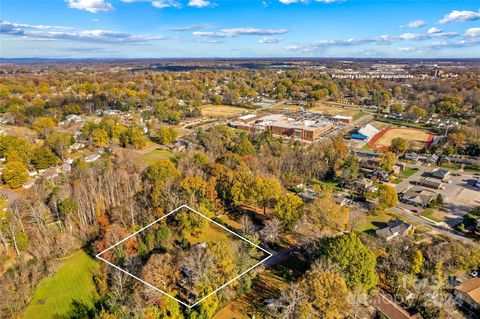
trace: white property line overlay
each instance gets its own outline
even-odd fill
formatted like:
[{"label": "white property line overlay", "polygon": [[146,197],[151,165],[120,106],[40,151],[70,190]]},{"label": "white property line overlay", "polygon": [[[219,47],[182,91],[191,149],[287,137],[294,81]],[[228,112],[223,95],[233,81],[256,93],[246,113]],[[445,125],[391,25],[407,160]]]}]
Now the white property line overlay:
[{"label": "white property line overlay", "polygon": [[[227,286],[234,281],[238,279],[258,266],[273,256],[273,254],[263,248],[224,226],[201,213],[193,209],[186,205],[182,205],[177,208],[144,227],[133,233],[110,247],[102,251],[95,256],[104,262],[130,276],[162,294],[175,300],[181,304],[189,308],[192,308],[204,300]],[[223,229],[245,241],[266,253],[268,256],[245,271],[235,277],[212,292],[191,305],[184,302],[160,289],[143,280],[132,274],[124,270],[116,265],[99,256],[110,250],[134,236],[163,219],[175,213],[182,208],[186,208],[195,213],[199,215]]]}]

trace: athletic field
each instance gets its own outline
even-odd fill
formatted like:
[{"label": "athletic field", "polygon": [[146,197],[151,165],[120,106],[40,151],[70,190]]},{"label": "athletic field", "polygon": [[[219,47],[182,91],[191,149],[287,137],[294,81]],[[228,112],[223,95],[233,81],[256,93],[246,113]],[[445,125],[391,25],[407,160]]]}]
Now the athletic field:
[{"label": "athletic field", "polygon": [[414,149],[420,149],[428,147],[432,142],[435,136],[431,133],[423,130],[411,128],[401,128],[387,127],[374,136],[369,142],[368,145],[372,148],[382,151],[386,151],[391,145],[392,140],[398,137],[404,138]]}]

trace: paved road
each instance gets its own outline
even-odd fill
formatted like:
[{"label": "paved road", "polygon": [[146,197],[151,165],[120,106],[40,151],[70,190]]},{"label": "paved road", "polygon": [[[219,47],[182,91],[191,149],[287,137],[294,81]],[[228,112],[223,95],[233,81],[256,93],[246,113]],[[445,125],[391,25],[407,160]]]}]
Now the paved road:
[{"label": "paved road", "polygon": [[453,239],[458,240],[466,244],[474,245],[478,245],[478,242],[452,229],[446,228],[422,218],[407,210],[398,206],[393,208],[392,207],[392,211],[400,215],[417,223],[427,227],[435,231]]}]

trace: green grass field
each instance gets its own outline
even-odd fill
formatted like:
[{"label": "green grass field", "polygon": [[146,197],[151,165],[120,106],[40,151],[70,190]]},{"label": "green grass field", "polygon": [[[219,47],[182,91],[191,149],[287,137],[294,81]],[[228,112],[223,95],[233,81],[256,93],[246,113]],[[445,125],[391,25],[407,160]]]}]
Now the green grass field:
[{"label": "green grass field", "polygon": [[156,149],[141,155],[139,155],[138,160],[141,164],[146,166],[150,166],[160,159],[166,159],[171,158],[175,155],[170,151],[168,150],[164,150]]},{"label": "green grass field", "polygon": [[418,168],[416,168],[406,167],[405,169],[400,172],[399,177],[403,179],[407,178],[418,172]]},{"label": "green grass field", "polygon": [[24,319],[41,319],[54,318],[58,315],[65,315],[68,311],[73,300],[84,302],[87,306],[92,306],[94,301],[98,297],[92,277],[92,274],[98,266],[97,262],[89,256],[82,250],[81,250],[63,259],[56,273],[53,277],[47,278],[41,281],[37,287],[32,300],[27,307],[24,315]]},{"label": "green grass field", "polygon": [[419,214],[422,216],[434,221],[435,222],[441,222],[443,218],[441,217],[443,217],[441,213],[437,211],[437,209],[432,208],[428,208]]},{"label": "green grass field", "polygon": [[380,228],[381,227],[379,226],[393,218],[393,217],[385,212],[380,212],[379,214],[375,215],[368,215],[366,214],[359,217],[356,221],[354,229],[357,232],[361,232],[374,231]]},{"label": "green grass field", "polygon": [[355,113],[352,118],[353,122],[354,121],[358,119],[367,114],[366,112],[361,111],[356,113]]}]

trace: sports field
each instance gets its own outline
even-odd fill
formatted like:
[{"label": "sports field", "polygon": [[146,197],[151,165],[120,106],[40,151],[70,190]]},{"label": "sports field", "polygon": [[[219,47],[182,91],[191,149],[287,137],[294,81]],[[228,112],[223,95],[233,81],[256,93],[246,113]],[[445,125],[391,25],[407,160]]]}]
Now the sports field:
[{"label": "sports field", "polygon": [[47,278],[41,281],[37,287],[32,300],[27,307],[24,315],[24,319],[41,319],[56,318],[66,316],[74,300],[82,303],[88,307],[92,306],[95,299],[98,298],[94,283],[92,278],[92,274],[98,266],[97,262],[81,250],[65,258],[59,266],[58,270],[53,277]]},{"label": "sports field", "polygon": [[370,147],[379,150],[384,151],[388,150],[391,145],[392,140],[398,137],[404,138],[414,149],[421,149],[429,146],[433,140],[434,136],[433,134],[423,130],[410,128],[397,128],[387,127],[374,136],[368,143]]}]

